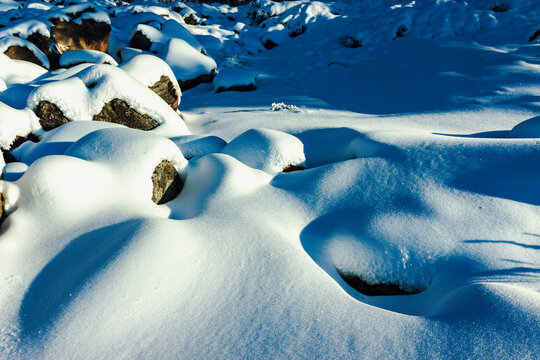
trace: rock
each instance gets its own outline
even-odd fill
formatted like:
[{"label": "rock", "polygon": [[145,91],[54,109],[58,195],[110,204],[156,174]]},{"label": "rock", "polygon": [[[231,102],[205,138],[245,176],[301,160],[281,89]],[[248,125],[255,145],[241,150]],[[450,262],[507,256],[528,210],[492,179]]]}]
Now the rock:
[{"label": "rock", "polygon": [[32,43],[48,57],[50,57],[52,53],[51,50],[52,41],[51,41],[50,37],[41,34],[37,32],[35,32],[26,37],[26,41],[27,40]]},{"label": "rock", "polygon": [[50,102],[46,101],[41,101],[38,105],[34,110],[35,114],[39,117],[39,121],[43,129],[47,131],[51,130],[69,122],[70,121],[56,105]]},{"label": "rock", "polygon": [[0,226],[6,217],[4,209],[4,200],[3,195],[0,191]]},{"label": "rock", "polygon": [[193,11],[192,13],[190,13],[186,16],[183,18],[186,24],[193,25],[197,25],[200,21],[201,20],[198,16],[197,17]]},{"label": "rock", "polygon": [[70,50],[85,49],[96,50],[107,53],[111,28],[109,24],[103,22],[99,22],[92,19],[83,19],[80,24],[72,21],[68,22],[64,21],[58,23],[51,28],[51,32],[58,49],[60,53]]},{"label": "rock", "polygon": [[305,167],[301,166],[291,164],[286,166],[285,166],[282,171],[285,173],[287,173],[297,171],[304,170],[304,168]]},{"label": "rock", "polygon": [[365,295],[372,296],[380,296],[403,295],[410,295],[420,293],[426,289],[419,289],[407,290],[402,288],[399,284],[389,283],[385,283],[371,284],[367,282],[359,276],[354,274],[342,272],[338,269],[339,274],[347,284],[359,292]]},{"label": "rock", "polygon": [[531,42],[535,40],[540,37],[540,28],[539,30],[535,30],[537,31],[529,38],[529,42]]},{"label": "rock", "polygon": [[158,126],[158,122],[151,118],[150,116],[141,114],[131,108],[125,101],[118,99],[114,99],[105,104],[101,111],[97,114],[93,116],[93,120],[98,121],[102,121],[124,125],[131,128],[142,130],[151,130]]},{"label": "rock", "polygon": [[173,110],[177,110],[179,105],[180,98],[174,86],[173,82],[169,78],[165,76],[161,76],[161,78],[153,85],[149,87],[152,91],[159,95],[163,100],[173,108]]},{"label": "rock", "polygon": [[26,61],[31,62],[40,66],[42,66],[43,65],[31,50],[26,47],[18,46],[11,46],[3,53],[12,59],[18,60],[22,60]]},{"label": "rock", "polygon": [[341,37],[341,41],[342,45],[348,48],[358,48],[362,46],[362,41],[352,36],[346,36],[342,38]]},{"label": "rock", "polygon": [[139,30],[134,33],[130,40],[129,46],[133,48],[139,49],[147,51],[151,51],[150,50],[152,43],[148,37],[142,33],[143,32]]},{"label": "rock", "polygon": [[183,90],[187,90],[193,88],[202,83],[208,83],[212,82],[216,74],[216,72],[214,68],[213,70],[211,70],[210,74],[205,74],[201,75],[194,79],[186,80],[184,81],[178,80],[180,87]]},{"label": "rock", "polygon": [[183,187],[183,182],[173,164],[166,160],[162,160],[156,167],[152,175],[153,190],[152,197],[153,202],[159,205],[172,200],[180,193]]},{"label": "rock", "polygon": [[269,50],[274,48],[278,46],[279,45],[272,40],[271,39],[267,39],[263,44],[265,48]]}]

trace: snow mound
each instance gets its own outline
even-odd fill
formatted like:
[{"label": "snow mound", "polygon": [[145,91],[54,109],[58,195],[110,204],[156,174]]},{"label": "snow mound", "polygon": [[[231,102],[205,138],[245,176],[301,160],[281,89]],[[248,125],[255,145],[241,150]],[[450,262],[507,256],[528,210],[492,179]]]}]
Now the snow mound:
[{"label": "snow mound", "polygon": [[24,110],[15,109],[1,102],[0,103],[0,149],[8,150],[17,137],[24,137],[40,128],[38,119],[30,109],[22,109]]},{"label": "snow mound", "polygon": [[250,91],[256,89],[256,78],[254,73],[248,70],[237,68],[227,68],[220,70],[214,80],[214,88],[216,92],[231,91]]},{"label": "snow mound", "polygon": [[540,138],[540,116],[536,116],[520,123],[515,126],[509,133],[510,137],[519,138]]},{"label": "snow mound", "polygon": [[118,65],[116,61],[109,55],[105,53],[95,50],[70,50],[61,54],[59,60],[60,66],[65,67],[71,67],[83,63],[105,64],[114,65],[114,66]]},{"label": "snow mound", "polygon": [[[211,81],[217,67],[216,63],[212,58],[201,53],[191,46],[185,41],[181,39],[172,38],[161,51],[160,56],[171,68],[179,82],[185,83],[189,89],[189,81],[196,81],[201,78],[203,82]],[[183,87],[181,83],[181,88]]]},{"label": "snow mound", "polygon": [[120,68],[142,83],[146,86],[149,87],[157,83],[163,76],[168,78],[172,82],[174,89],[178,95],[179,99],[181,96],[181,90],[174,73],[165,61],[156,56],[148,54],[141,54],[133,57],[129,60],[121,64]]},{"label": "snow mound", "polygon": [[3,54],[0,54],[0,79],[8,86],[14,84],[25,84],[47,73],[47,70],[40,66],[29,62],[18,60],[14,60]]},{"label": "snow mound", "polygon": [[234,139],[224,148],[222,152],[236,158],[240,161],[249,166],[270,173],[275,173],[283,171],[292,166],[297,167],[303,167],[305,164],[305,157],[303,149],[303,143],[297,138],[286,133],[275,130],[267,129],[252,129],[245,132]]}]

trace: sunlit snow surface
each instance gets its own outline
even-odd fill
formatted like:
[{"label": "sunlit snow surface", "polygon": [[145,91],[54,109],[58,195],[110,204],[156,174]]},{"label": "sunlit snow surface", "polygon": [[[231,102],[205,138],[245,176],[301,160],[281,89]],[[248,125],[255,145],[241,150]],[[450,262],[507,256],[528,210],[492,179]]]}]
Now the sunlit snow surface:
[{"label": "sunlit snow surface", "polygon": [[[490,11],[491,1],[366,2],[360,1],[274,3],[260,0],[253,5],[271,14],[265,27],[252,23],[247,6],[236,8],[188,3],[207,26],[185,25],[220,68],[244,68],[257,78],[256,91],[214,93],[214,83],[203,84],[183,93],[177,118],[153,97],[136,99],[137,85],[126,89],[140,108],[159,117],[161,125],[148,133],[102,122],[74,121],[48,132],[36,128],[36,118],[16,95],[48,94],[32,85],[41,74],[32,63],[21,75],[15,69],[28,65],[0,56],[0,76],[8,88],[0,95],[1,115],[19,119],[17,125],[33,129],[41,137],[40,143],[25,143],[12,153],[18,162],[6,166],[1,188],[9,215],[0,228],[0,357],[9,359],[62,358],[177,358],[388,359],[424,358],[535,359],[540,353],[540,123],[540,44],[529,39],[539,26],[540,10],[532,1],[506,1],[508,12]],[[164,158],[172,162],[186,182],[180,196],[161,206],[151,202],[152,170]],[[415,295],[365,296],[348,285],[338,272],[351,272],[373,283],[392,282],[407,290],[424,290]],[[147,54],[121,69],[146,86],[171,70],[163,67],[146,74]],[[99,71],[108,74],[103,83],[129,76],[100,64],[47,84],[83,82]],[[280,45],[267,51],[262,44],[272,31],[284,31],[286,36],[271,35]],[[0,118],[1,136],[19,131],[13,122]],[[344,47],[346,36],[364,40],[361,48]],[[14,11],[15,1],[1,1],[0,10]],[[279,170],[292,163],[305,169],[287,173]],[[99,101],[109,99],[112,87],[104,86]],[[71,104],[83,114],[92,104]],[[287,34],[305,25],[305,32],[292,38]],[[159,4],[152,4],[149,13],[164,13]],[[410,28],[394,40],[400,24]],[[34,94],[16,83],[30,83]],[[192,136],[182,132],[184,121]]]}]

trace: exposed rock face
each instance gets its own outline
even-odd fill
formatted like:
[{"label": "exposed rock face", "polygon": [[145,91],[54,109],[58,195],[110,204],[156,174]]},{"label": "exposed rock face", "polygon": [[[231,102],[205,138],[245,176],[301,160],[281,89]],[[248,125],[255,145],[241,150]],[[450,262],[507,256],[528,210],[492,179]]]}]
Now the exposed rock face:
[{"label": "exposed rock face", "polygon": [[153,190],[152,197],[153,202],[159,205],[170,201],[176,197],[183,187],[183,182],[175,168],[171,162],[164,160],[157,165],[152,175]]},{"label": "exposed rock face", "polygon": [[39,118],[39,121],[43,129],[47,131],[58,127],[69,122],[70,121],[56,105],[50,102],[46,101],[40,101],[37,107],[34,111]]},{"label": "exposed rock face", "polygon": [[86,49],[93,50],[97,50],[106,53],[108,52],[108,46],[111,29],[110,25],[106,23],[100,22],[90,19],[84,19],[80,25],[74,22],[67,22],[63,21],[58,23],[51,28],[51,32],[53,36],[59,52],[62,53],[68,50]]},{"label": "exposed rock face", "polygon": [[20,46],[11,46],[3,53],[12,59],[18,60],[22,60],[30,62],[31,62],[40,66],[44,66],[43,65],[31,50],[26,47]]},{"label": "exposed rock face", "polygon": [[410,295],[420,293],[425,289],[407,290],[403,289],[399,284],[389,283],[391,282],[385,283],[371,284],[367,282],[359,276],[349,273],[345,273],[338,270],[338,272],[345,282],[353,288],[363,294],[370,296],[379,296],[402,295]]},{"label": "exposed rock face", "polygon": [[179,103],[179,96],[172,82],[168,77],[163,75],[155,84],[149,87],[150,89],[158,95],[174,109],[172,110],[177,110]]},{"label": "exposed rock face", "polygon": [[190,13],[185,17],[183,18],[186,24],[192,25],[196,25],[200,22],[200,18],[195,15],[194,13]]},{"label": "exposed rock face", "polygon": [[201,75],[194,79],[183,81],[178,80],[180,87],[183,91],[193,88],[202,83],[208,83],[212,82],[216,74],[216,72],[214,68],[210,73],[211,74],[205,74]]},{"label": "exposed rock face", "polygon": [[118,99],[113,99],[105,105],[99,113],[93,116],[93,120],[98,121],[104,121],[124,125],[131,128],[143,130],[151,130],[159,125],[156,121],[147,115],[141,114],[131,108],[125,101]]},{"label": "exposed rock face", "polygon": [[149,38],[140,31],[136,31],[130,40],[129,46],[134,48],[143,50],[147,51],[151,51],[150,50],[152,43]]}]

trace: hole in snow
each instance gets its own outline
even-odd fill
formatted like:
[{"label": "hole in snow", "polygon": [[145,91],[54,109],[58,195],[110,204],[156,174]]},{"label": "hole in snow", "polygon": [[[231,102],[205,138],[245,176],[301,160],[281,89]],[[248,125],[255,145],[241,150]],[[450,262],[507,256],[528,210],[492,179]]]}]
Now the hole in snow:
[{"label": "hole in snow", "polygon": [[415,288],[405,289],[399,284],[389,282],[371,283],[363,279],[361,275],[354,274],[350,272],[341,271],[341,270],[337,268],[339,274],[348,285],[362,294],[370,296],[380,296],[403,295],[410,295],[419,293],[425,290],[425,288]]}]

